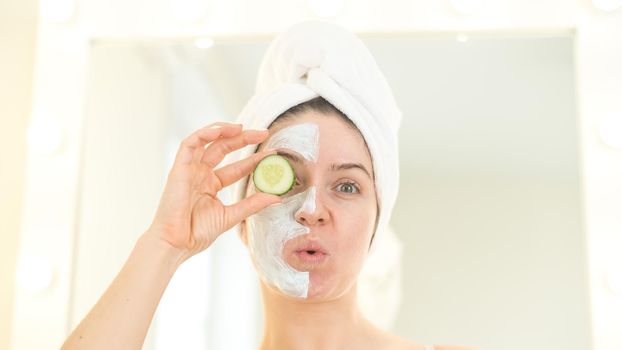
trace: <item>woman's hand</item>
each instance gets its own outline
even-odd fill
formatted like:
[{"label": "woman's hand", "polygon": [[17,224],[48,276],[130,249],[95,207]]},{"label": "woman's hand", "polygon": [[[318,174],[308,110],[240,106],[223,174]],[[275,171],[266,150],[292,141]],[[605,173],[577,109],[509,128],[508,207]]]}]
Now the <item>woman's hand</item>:
[{"label": "woman's hand", "polygon": [[248,145],[261,143],[269,134],[267,130],[242,130],[242,125],[220,122],[198,130],[182,141],[171,169],[154,219],[146,235],[153,235],[182,252],[185,260],[210,246],[219,235],[228,230],[249,216],[272,204],[281,203],[281,197],[264,193],[256,193],[251,196],[229,206],[225,206],[217,197],[217,193],[223,188],[250,174],[260,160],[277,151],[267,150],[256,153],[247,158],[223,167],[215,169],[227,154]]},{"label": "woman's hand", "polygon": [[268,131],[242,131],[241,125],[225,123],[215,123],[219,128],[203,128],[195,132],[182,142],[168,176],[161,200],[152,224],[137,242],[124,266],[97,303],[64,342],[62,349],[141,349],[148,329],[158,304],[175,271],[184,260],[208,247],[218,236],[245,218],[271,204],[281,202],[280,197],[259,192],[231,206],[224,206],[216,195],[223,188],[250,174],[258,162],[266,155],[274,153],[267,150],[221,168],[215,169],[227,154],[248,145],[262,142],[268,135]]}]

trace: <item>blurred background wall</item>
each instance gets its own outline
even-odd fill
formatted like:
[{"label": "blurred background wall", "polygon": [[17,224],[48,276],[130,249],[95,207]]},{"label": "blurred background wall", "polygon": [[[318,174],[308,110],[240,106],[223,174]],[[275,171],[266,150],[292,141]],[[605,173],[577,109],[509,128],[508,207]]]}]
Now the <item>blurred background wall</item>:
[{"label": "blurred background wall", "polygon": [[0,238],[2,242],[0,246],[0,349],[9,349],[13,312],[16,259],[21,220],[26,171],[26,129],[30,118],[38,17],[36,0],[2,0],[0,4],[0,63]]},{"label": "blurred background wall", "polygon": [[[0,76],[1,141],[0,184],[2,244],[0,346],[11,343],[14,349],[35,349],[57,347],[78,320],[99,297],[124,260],[135,238],[114,230],[118,224],[137,236],[154,208],[146,206],[133,212],[132,200],[119,206],[119,216],[107,222],[95,216],[101,208],[112,212],[116,209],[84,200],[90,198],[115,200],[98,186],[102,182],[141,197],[153,205],[160,184],[156,177],[139,185],[124,183],[95,159],[83,159],[88,154],[108,156],[101,161],[115,161],[120,147],[132,145],[129,133],[107,137],[87,130],[119,130],[115,125],[139,126],[134,109],[121,110],[100,94],[101,107],[89,111],[88,82],[113,80],[120,71],[111,68],[131,63],[133,75],[145,87],[141,95],[162,96],[164,88],[148,58],[130,51],[96,56],[94,47],[104,38],[131,45],[137,41],[158,43],[185,42],[194,45],[196,40],[214,37],[271,37],[293,23],[309,18],[329,18],[358,33],[449,33],[459,41],[482,32],[492,36],[509,32],[539,34],[559,31],[571,33],[574,42],[559,49],[573,52],[574,58],[563,62],[574,66],[578,139],[576,164],[581,181],[569,175],[569,183],[578,184],[580,204],[567,205],[566,197],[555,194],[556,188],[543,183],[543,190],[555,197],[555,201],[530,207],[528,201],[512,203],[542,220],[543,225],[531,229],[526,241],[498,240],[510,253],[517,243],[522,248],[534,248],[541,262],[546,262],[546,246],[555,245],[555,235],[543,243],[537,233],[547,231],[546,222],[559,224],[578,209],[582,212],[565,223],[573,234],[573,244],[549,256],[557,271],[543,269],[529,277],[529,271],[544,266],[519,255],[524,264],[511,266],[517,274],[536,279],[559,275],[559,256],[570,257],[577,249],[586,255],[590,313],[587,320],[593,350],[619,350],[622,346],[619,326],[622,322],[622,282],[619,253],[622,246],[622,182],[622,156],[619,133],[622,116],[622,13],[617,0],[596,0],[412,1],[249,1],[156,0],[152,1],[42,0],[40,16],[33,1],[3,1],[0,6],[0,34],[2,49]],[[531,196],[531,192],[499,183],[497,194],[481,197],[476,176],[461,178],[474,186],[452,189],[452,178],[434,178],[445,183],[432,191],[414,190],[421,200],[415,207],[423,220],[421,230],[441,230],[437,242],[418,237],[420,251],[406,259],[426,258],[450,270],[454,252],[477,254],[482,247],[460,235],[462,227],[480,228],[471,218],[487,219],[487,213],[476,204],[455,221],[437,223],[422,216],[431,208],[458,210],[474,201],[490,206],[514,198]],[[447,153],[459,130],[430,124],[429,128],[442,132],[443,139],[420,138],[420,146]],[[467,155],[483,151],[503,162],[501,154],[482,146],[487,142],[503,139],[503,133],[486,133],[487,140],[474,137],[488,129],[473,130],[470,148],[458,150]],[[154,158],[145,158],[145,169],[120,159],[119,165],[137,171],[136,175],[163,171]],[[151,134],[134,152],[150,150],[150,146],[161,147],[161,125],[151,125]],[[425,293],[441,290],[445,298],[452,297],[451,282],[436,280]],[[462,242],[444,251],[445,259],[420,250],[424,247],[448,248],[439,241]],[[467,271],[485,272],[492,268],[484,259],[462,266]],[[452,319],[431,319],[440,326],[425,331],[431,337],[443,336],[441,326],[452,323]],[[80,235],[85,224],[110,233],[111,237]],[[16,256],[22,263],[22,286],[13,283]],[[123,86],[113,102],[125,101],[136,85]],[[491,218],[490,223],[504,224],[511,213],[496,208],[501,215]],[[91,66],[109,63],[108,69],[89,77]],[[104,243],[109,244],[92,256],[84,248]],[[559,209],[554,219],[541,213],[548,207]],[[462,112],[450,103],[440,105],[448,112]],[[34,140],[26,150],[26,125]],[[504,288],[512,288],[513,279],[503,276]],[[76,278],[90,275],[97,276],[94,283]],[[456,291],[466,298],[481,298],[473,293]],[[226,109],[241,102],[223,100]],[[478,301],[490,306],[499,301],[484,299]],[[585,243],[579,248],[580,230],[584,233]],[[507,331],[521,329],[510,321]],[[495,239],[481,231],[479,239]],[[190,267],[175,276],[190,275]],[[409,214],[396,212],[396,221]],[[506,230],[520,235],[520,227]],[[154,110],[154,120],[164,120]],[[472,100],[464,99],[460,101],[467,107]],[[467,170],[471,164],[465,160],[462,164]],[[499,327],[495,319],[489,319],[490,324]],[[487,324],[480,319],[471,325]],[[344,5],[334,11],[333,3]],[[567,310],[557,309],[561,318]],[[550,69],[551,75],[564,70]],[[423,200],[436,197],[437,203]],[[453,207],[442,204],[453,200]],[[85,118],[90,111],[95,119]],[[573,144],[561,142],[568,149]],[[123,143],[107,148],[122,139]]]}]

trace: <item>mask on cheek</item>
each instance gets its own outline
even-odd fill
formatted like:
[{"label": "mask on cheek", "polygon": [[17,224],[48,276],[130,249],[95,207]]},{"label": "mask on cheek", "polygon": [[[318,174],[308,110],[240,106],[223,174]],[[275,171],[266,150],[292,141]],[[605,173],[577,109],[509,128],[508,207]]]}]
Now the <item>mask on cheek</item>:
[{"label": "mask on cheek", "polygon": [[[296,271],[283,260],[283,249],[287,241],[310,232],[309,228],[302,225],[296,221],[296,216],[301,210],[312,214],[315,210],[315,203],[316,191],[315,187],[311,187],[303,192],[283,198],[283,202],[266,208],[247,219],[249,248],[261,278],[264,282],[276,287],[284,293],[299,298],[306,298],[309,287],[309,272]],[[312,123],[304,123],[282,129],[271,137],[266,144],[265,148],[287,148],[298,153],[310,162],[317,162],[319,147],[319,127]]]}]

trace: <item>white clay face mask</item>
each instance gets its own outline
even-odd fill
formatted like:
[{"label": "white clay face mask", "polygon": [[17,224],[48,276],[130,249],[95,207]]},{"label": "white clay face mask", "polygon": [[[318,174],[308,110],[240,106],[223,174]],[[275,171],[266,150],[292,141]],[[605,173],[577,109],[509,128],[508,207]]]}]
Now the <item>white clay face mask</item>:
[{"label": "white clay face mask", "polygon": [[[276,287],[285,294],[300,298],[307,298],[309,287],[309,272],[296,271],[283,260],[283,249],[287,241],[310,232],[309,228],[300,224],[296,220],[296,214],[301,211],[313,213],[316,207],[315,203],[316,191],[315,187],[311,187],[303,192],[283,198],[283,202],[266,208],[247,219],[248,225],[248,238],[250,250],[259,272],[260,276],[264,282]],[[265,146],[267,148],[286,148],[298,153],[310,162],[317,162],[319,151],[319,127],[313,123],[304,123],[282,129],[270,137]]]}]

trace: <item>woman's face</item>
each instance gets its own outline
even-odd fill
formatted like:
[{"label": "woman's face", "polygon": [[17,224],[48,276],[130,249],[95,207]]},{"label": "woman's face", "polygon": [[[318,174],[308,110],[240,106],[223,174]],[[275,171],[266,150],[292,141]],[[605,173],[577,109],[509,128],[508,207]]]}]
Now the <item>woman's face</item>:
[{"label": "woman's face", "polygon": [[[270,131],[270,136],[258,149],[275,148],[290,161],[296,173],[296,182],[293,189],[283,196],[283,203],[267,208],[262,212],[248,218],[242,229],[243,239],[249,246],[253,261],[264,282],[273,290],[285,295],[306,299],[327,300],[338,298],[352,288],[367,256],[377,214],[376,197],[371,159],[362,137],[339,117],[322,115],[314,111],[309,111],[277,123]],[[249,181],[247,196],[256,192],[253,183]]]}]

